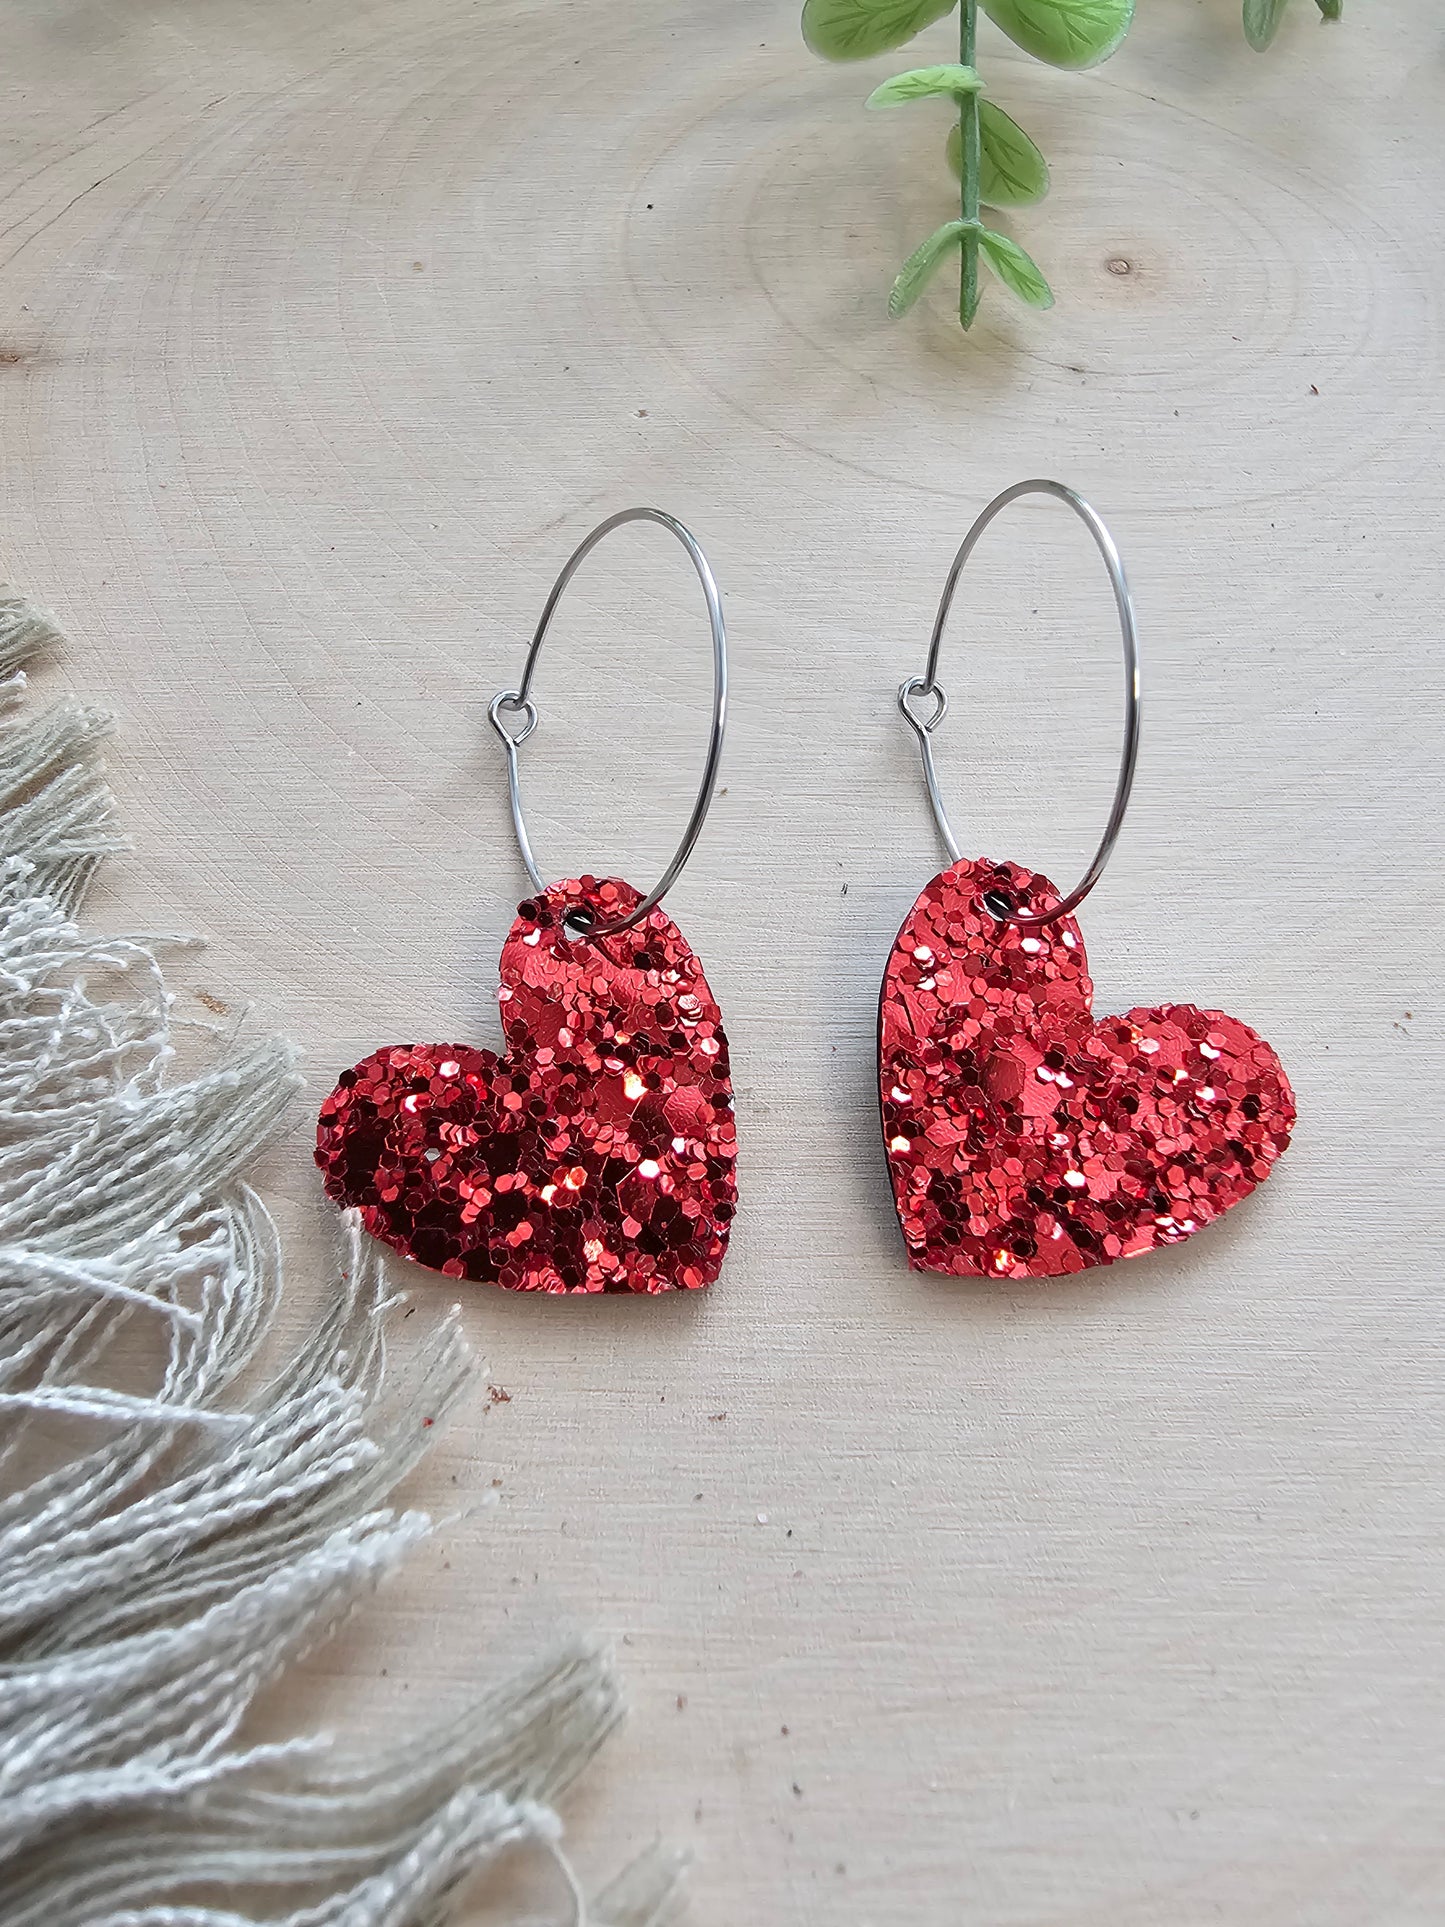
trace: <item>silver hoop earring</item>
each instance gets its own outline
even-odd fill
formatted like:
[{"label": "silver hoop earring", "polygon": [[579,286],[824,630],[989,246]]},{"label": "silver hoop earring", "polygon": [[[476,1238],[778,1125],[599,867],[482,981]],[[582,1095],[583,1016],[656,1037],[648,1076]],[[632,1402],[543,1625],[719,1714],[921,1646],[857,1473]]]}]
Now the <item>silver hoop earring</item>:
[{"label": "silver hoop earring", "polygon": [[[505,751],[512,818],[533,897],[523,902],[501,953],[499,998],[507,1047],[503,1055],[465,1045],[410,1045],[383,1049],[343,1074],[321,1111],[316,1155],[331,1197],[359,1210],[364,1228],[405,1255],[451,1276],[556,1295],[701,1289],[715,1281],[725,1254],[736,1203],[736,1142],[727,1041],[698,957],[659,906],[697,845],[714,792],[726,728],[727,648],[720,594],[705,555],[689,529],[656,509],[637,507],[604,520],[571,554],[547,597],[516,689],[498,692],[487,713]],[[620,878],[545,880],[533,854],[521,796],[518,752],[539,725],[533,678],[557,606],[583,560],[608,533],[632,521],[655,522],[683,544],[702,586],[712,645],[714,679],[711,727],[698,795],[678,846],[658,882],[645,894]]]},{"label": "silver hoop earring", "polygon": [[[1095,1020],[1082,935],[1070,914],[1096,885],[1116,845],[1137,765],[1141,716],[1138,646],[1133,604],[1117,548],[1097,513],[1070,488],[1032,479],[1006,490],[983,510],[964,539],[947,576],[923,673],[902,683],[897,704],[920,744],[927,794],[952,865],[928,883],[907,915],[888,960],[880,1001],[879,1061],[882,1122],[895,1201],[911,1267],[950,1275],[1043,1278],[1073,1273],[1181,1242],[1253,1191],[1287,1146],[1295,1117],[1294,1096],[1274,1051],[1243,1022],[1193,1005],[1165,1005]],[[984,530],[1007,505],[1030,493],[1054,496],[1084,521],[1107,568],[1120,623],[1125,671],[1124,740],[1114,798],[1103,836],[1081,881],[1067,894],[1020,864],[962,857],[941,796],[931,739],[949,710],[937,675],[942,635],[960,576]]]}]

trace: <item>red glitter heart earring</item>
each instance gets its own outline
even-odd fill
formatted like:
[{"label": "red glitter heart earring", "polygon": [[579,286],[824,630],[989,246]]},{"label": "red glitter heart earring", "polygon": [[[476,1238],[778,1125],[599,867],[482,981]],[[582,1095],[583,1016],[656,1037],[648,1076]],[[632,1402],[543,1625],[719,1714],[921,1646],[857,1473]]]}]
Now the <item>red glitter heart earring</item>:
[{"label": "red glitter heart earring", "polygon": [[[652,508],[635,508],[604,520],[571,555],[543,606],[518,689],[499,693],[487,712],[507,756],[510,802],[520,853],[536,895],[521,904],[501,954],[499,998],[507,1047],[504,1055],[466,1045],[406,1045],[383,1049],[343,1074],[321,1109],[316,1157],[335,1201],[358,1208],[366,1230],[416,1261],[452,1276],[552,1294],[697,1290],[717,1279],[736,1203],[736,1145],[727,1044],[717,1006],[693,951],[659,906],[698,841],[712,798],[724,740],[727,688],[726,636],[718,588],[700,545],[682,523]],[[559,601],[584,557],[611,531],[634,520],[657,523],[683,544],[703,588],[712,640],[714,683],[710,737],[698,795],[681,840],[660,881],[645,896],[621,879],[545,881],[533,857],[521,799],[517,753],[539,724],[531,691],[538,658]]]},{"label": "red glitter heart earring", "polygon": [[[943,590],[924,673],[902,683],[898,706],[919,740],[929,799],[952,865],[927,885],[904,920],[887,965],[880,1001],[880,1102],[895,1201],[912,1268],[959,1276],[1054,1277],[1127,1258],[1186,1239],[1255,1189],[1287,1146],[1296,1113],[1291,1089],[1274,1051],[1241,1021],[1190,1005],[1162,1005],[1095,1020],[1083,940],[1071,914],[1092,890],[1114,849],[1132,788],[1141,728],[1135,613],[1117,548],[1096,512],[1068,487],[1033,479],[1004,491],[980,513],[955,557]],[[1123,635],[1126,693],[1124,748],[1104,836],[1080,884],[1063,895],[1044,877],[1015,864],[962,857],[941,797],[930,739],[949,709],[937,674],[942,634],[961,573],[985,528],[1011,502],[1034,492],[1059,498],[1084,521],[1108,569]]]}]

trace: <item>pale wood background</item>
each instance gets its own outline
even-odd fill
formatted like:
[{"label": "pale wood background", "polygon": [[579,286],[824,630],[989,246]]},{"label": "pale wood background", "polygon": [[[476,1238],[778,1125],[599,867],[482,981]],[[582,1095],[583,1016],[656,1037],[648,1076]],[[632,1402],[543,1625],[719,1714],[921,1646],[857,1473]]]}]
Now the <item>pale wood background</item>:
[{"label": "pale wood background", "polygon": [[[705,959],[734,1043],[745,1201],[724,1280],[706,1303],[530,1303],[476,1290],[464,1318],[491,1369],[414,1488],[426,1505],[499,1498],[451,1525],[310,1678],[304,1705],[362,1733],[446,1704],[566,1624],[618,1637],[634,1716],[571,1806],[578,1860],[595,1880],[657,1831],[696,1850],[695,1921],[855,1927],[1408,1927],[1445,1918],[1445,1495],[1441,1379],[1441,366],[1444,42],[1428,0],[1367,7],[1327,34],[1303,0],[1268,59],[1244,49],[1232,0],[1147,0],[1130,47],[1098,74],[1050,75],[988,33],[986,73],[1054,162],[1054,196],[1016,224],[1059,290],[1048,317],[991,298],[975,340],[956,337],[943,288],[907,323],[882,318],[892,268],[948,209],[940,111],[864,116],[859,99],[891,66],[830,70],[805,54],[785,0],[232,0],[6,0],[0,304],[0,562],[75,638],[50,675],[120,712],[113,773],[136,844],[96,909],[108,922],[206,931],[212,948],[177,965],[184,1013],[217,1001],[303,1043],[314,1100],[356,1054],[394,1038],[492,1038],[495,954],[522,884],[485,714],[568,547],[607,510],[650,499],[694,523],[727,590],[736,701],[722,797],[671,909]],[[1063,1287],[957,1287],[905,1271],[877,1143],[872,1076],[877,979],[896,923],[939,859],[892,688],[920,661],[938,580],[969,517],[1000,485],[1042,471],[1081,486],[1114,524],[1144,620],[1149,711],[1137,799],[1116,861],[1085,914],[1102,1005],[1185,996],[1231,1008],[1277,1042],[1301,1100],[1298,1143],[1266,1190],[1189,1248]],[[991,534],[948,663],[955,705],[940,755],[968,847],[1074,872],[1112,780],[1118,677],[1105,588],[1061,512],[1039,507]],[[629,531],[591,564],[545,666],[530,774],[543,860],[653,874],[685,807],[701,747],[707,652],[695,585],[658,534]],[[308,1159],[309,1110],[261,1175],[291,1238],[297,1313],[322,1282],[331,1225]],[[423,1317],[453,1293],[417,1275]]]}]

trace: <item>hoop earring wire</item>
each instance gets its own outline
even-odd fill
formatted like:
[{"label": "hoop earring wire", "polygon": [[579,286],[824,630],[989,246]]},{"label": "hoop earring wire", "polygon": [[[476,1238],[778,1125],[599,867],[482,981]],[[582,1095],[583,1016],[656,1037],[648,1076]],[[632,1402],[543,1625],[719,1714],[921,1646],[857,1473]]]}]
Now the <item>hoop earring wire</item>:
[{"label": "hoop earring wire", "polygon": [[[939,832],[953,863],[962,856],[943,801],[932,749],[932,734],[948,714],[948,698],[937,677],[943,634],[961,575],[985,530],[1006,507],[1023,496],[1042,493],[1064,502],[1087,527],[1107,569],[1120,624],[1125,678],[1124,734],[1117,781],[1104,832],[1082,880],[1048,911],[1028,912],[988,905],[993,915],[1021,927],[1043,927],[1078,907],[1093,889],[1112,855],[1127,810],[1138,758],[1142,706],[1137,629],[1132,597],[1117,546],[1098,513],[1075,491],[1055,481],[1031,478],[1006,489],[982,510],[966,535],[948,572],[934,624],[924,674],[905,679],[896,696],[900,712],[918,738],[928,795]],[[932,701],[932,712],[922,716],[914,705],[923,697]]]},{"label": "hoop earring wire", "polygon": [[[610,516],[582,540],[564,565],[546,600],[525,660],[523,677],[517,689],[500,691],[489,704],[488,719],[504,746],[507,759],[510,806],[520,854],[532,886],[540,892],[547,886],[533,854],[521,794],[518,751],[538,727],[539,712],[530,692],[541,651],[561,599],[582,561],[608,534],[626,524],[641,521],[656,523],[677,539],[687,553],[702,587],[711,634],[714,685],[709,742],[695,802],[680,840],[659,881],[630,914],[605,923],[592,922],[583,933],[589,940],[618,934],[640,923],[663,899],[684,868],[700,836],[712,802],[724,742],[727,710],[727,645],[720,593],[704,551],[689,529],[675,518],[652,507],[636,507]],[[502,718],[521,716],[521,726],[510,730]]]}]

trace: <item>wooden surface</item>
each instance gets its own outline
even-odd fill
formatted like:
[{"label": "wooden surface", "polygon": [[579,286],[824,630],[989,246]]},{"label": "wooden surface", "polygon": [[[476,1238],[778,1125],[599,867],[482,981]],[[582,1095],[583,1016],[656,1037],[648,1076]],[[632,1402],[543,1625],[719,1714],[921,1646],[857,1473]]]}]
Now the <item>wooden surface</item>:
[{"label": "wooden surface", "polygon": [[[555,568],[602,513],[652,500],[696,526],[727,593],[736,705],[715,816],[669,907],[704,958],[733,1040],[745,1197],[724,1279],[706,1302],[533,1303],[475,1290],[464,1318],[490,1368],[413,1489],[418,1503],[465,1511],[310,1675],[304,1705],[362,1734],[445,1705],[565,1624],[618,1638],[634,1716],[571,1808],[578,1861],[597,1880],[656,1832],[695,1849],[695,1922],[823,1927],[1409,1927],[1445,1918],[1445,1481],[1441,1475],[1441,399],[1442,39],[1426,0],[1367,7],[1326,33],[1302,0],[1269,58],[1243,47],[1232,0],[1149,0],[1132,43],[1095,75],[1051,75],[987,33],[985,75],[1049,153],[1056,191],[1015,225],[1058,289],[1051,316],[989,300],[974,340],[957,337],[942,286],[902,325],[882,314],[893,268],[948,209],[939,111],[860,112],[889,62],[832,70],[806,56],[784,2],[6,0],[0,303],[0,562],[75,638],[49,676],[118,710],[114,777],[136,845],[96,907],[107,923],[205,931],[211,949],[177,961],[182,1013],[291,1032],[319,1100],[337,1068],[384,1040],[495,1037],[494,959],[522,884],[484,705],[508,681]],[[1137,796],[1117,858],[1084,915],[1102,1008],[1180,997],[1229,1008],[1273,1038],[1299,1091],[1299,1139],[1266,1189],[1188,1248],[1059,1287],[956,1286],[905,1270],[883,1171],[872,1082],[877,982],[893,930],[940,857],[892,689],[921,662],[937,584],[967,520],[999,486],[1036,471],[1072,481],[1111,519],[1138,590],[1149,701]],[[1091,846],[1112,779],[1119,683],[1105,584],[1061,512],[1043,505],[996,527],[981,551],[947,660],[954,705],[939,756],[965,845],[1072,875]],[[589,564],[545,662],[527,772],[543,863],[655,874],[689,799],[703,740],[707,640],[695,583],[656,532],[628,531]],[[321,1286],[330,1233],[301,1113],[261,1176],[291,1240],[295,1317]],[[454,1294],[415,1274],[421,1318]]]}]

